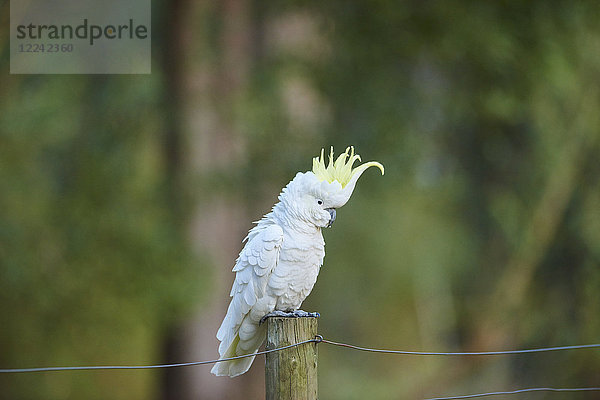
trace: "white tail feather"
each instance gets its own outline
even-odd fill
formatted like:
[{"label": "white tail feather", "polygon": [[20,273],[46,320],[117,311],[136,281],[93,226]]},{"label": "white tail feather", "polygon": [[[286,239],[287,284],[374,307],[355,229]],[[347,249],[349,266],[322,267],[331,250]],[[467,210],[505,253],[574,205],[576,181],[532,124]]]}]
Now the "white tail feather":
[{"label": "white tail feather", "polygon": [[[240,346],[240,338],[238,334],[236,334],[232,342],[228,347],[224,354],[220,356],[221,359],[250,354],[255,354],[266,338],[266,332],[265,328],[261,326],[250,340],[242,341],[242,346]],[[235,360],[219,362],[215,364],[210,372],[217,376],[225,376],[234,377],[245,373],[251,366],[254,360],[255,356],[252,356]],[[250,349],[248,350],[243,350],[242,347]]]}]

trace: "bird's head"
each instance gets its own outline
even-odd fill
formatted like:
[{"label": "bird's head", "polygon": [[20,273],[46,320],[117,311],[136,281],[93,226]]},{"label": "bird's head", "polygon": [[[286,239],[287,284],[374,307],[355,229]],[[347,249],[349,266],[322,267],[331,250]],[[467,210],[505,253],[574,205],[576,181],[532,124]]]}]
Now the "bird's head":
[{"label": "bird's head", "polygon": [[373,166],[379,167],[383,176],[384,172],[384,166],[378,162],[373,161],[365,163],[353,168],[354,163],[361,160],[360,156],[354,153],[354,147],[349,147],[334,160],[333,146],[331,147],[328,164],[325,163],[324,150],[321,151],[320,157],[313,158],[313,170],[305,173],[298,173],[292,182],[284,189],[284,193],[290,191],[294,192],[293,196],[295,203],[293,208],[295,216],[319,227],[331,227],[336,217],[336,209],[345,205],[351,196],[358,180],[365,170]]}]

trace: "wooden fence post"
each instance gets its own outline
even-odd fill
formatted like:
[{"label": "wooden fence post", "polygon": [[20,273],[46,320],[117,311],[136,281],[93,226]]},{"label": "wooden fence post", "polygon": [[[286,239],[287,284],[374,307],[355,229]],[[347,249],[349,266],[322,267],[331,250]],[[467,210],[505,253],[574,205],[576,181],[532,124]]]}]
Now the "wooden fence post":
[{"label": "wooden fence post", "polygon": [[[307,343],[295,347],[266,354],[266,368],[265,372],[266,400],[317,400],[317,343]],[[268,350],[285,346],[315,338],[317,334],[317,318],[311,317],[290,318],[286,317],[269,317],[267,321],[267,334],[266,349]]]}]

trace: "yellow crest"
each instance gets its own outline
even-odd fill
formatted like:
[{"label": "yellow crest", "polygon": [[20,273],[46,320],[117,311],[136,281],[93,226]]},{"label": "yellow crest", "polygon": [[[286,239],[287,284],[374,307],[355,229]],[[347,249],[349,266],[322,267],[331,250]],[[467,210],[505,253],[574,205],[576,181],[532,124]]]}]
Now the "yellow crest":
[{"label": "yellow crest", "polygon": [[331,183],[335,180],[339,182],[343,188],[348,184],[355,173],[363,171],[372,166],[378,167],[381,171],[382,175],[384,174],[384,166],[378,162],[373,161],[360,165],[356,168],[351,168],[356,160],[361,161],[361,157],[357,154],[355,155],[353,146],[349,146],[334,162],[334,151],[332,146],[329,157],[329,164],[325,166],[324,148],[322,149],[320,157],[313,158],[313,167],[312,171],[319,180]]}]

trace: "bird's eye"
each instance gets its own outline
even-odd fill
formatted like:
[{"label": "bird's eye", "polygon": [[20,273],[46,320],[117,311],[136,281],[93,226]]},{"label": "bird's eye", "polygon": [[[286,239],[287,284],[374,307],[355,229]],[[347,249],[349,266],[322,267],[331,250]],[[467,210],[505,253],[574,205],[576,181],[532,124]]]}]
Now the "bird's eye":
[{"label": "bird's eye", "polygon": [[317,203],[320,205],[324,204],[323,203],[323,201],[321,200],[317,200]]}]

